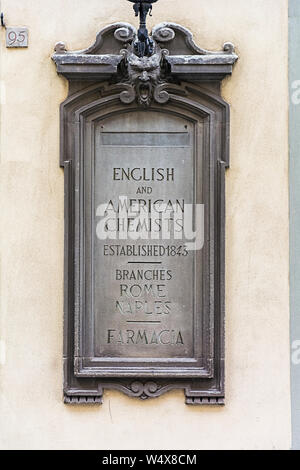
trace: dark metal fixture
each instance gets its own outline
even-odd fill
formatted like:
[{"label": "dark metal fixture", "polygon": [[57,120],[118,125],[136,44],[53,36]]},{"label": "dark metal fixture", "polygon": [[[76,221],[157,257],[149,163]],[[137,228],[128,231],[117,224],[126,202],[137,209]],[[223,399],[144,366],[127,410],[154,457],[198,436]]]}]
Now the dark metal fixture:
[{"label": "dark metal fixture", "polygon": [[6,28],[6,25],[4,21],[4,13],[1,13],[1,26],[5,28]]},{"label": "dark metal fixture", "polygon": [[138,32],[138,39],[135,43],[135,49],[137,57],[149,57],[153,54],[154,50],[154,45],[153,41],[149,36],[148,31],[146,25],[146,23],[148,12],[151,17],[152,8],[152,4],[159,0],[127,0],[134,3],[133,8],[135,12],[135,16],[140,16],[140,26]]}]

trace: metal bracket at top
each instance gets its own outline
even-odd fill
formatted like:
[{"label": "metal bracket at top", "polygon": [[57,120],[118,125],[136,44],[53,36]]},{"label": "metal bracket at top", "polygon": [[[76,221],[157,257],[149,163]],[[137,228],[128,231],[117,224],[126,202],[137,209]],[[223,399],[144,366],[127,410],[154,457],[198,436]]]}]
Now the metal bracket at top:
[{"label": "metal bracket at top", "polygon": [[139,57],[150,57],[154,52],[154,45],[152,40],[149,36],[146,24],[147,17],[148,13],[151,17],[152,8],[152,4],[157,2],[159,0],[128,0],[133,3],[134,3],[133,8],[135,12],[135,16],[140,16],[140,24],[138,32],[138,39],[135,44],[136,55]]},{"label": "metal bracket at top", "polygon": [[5,28],[6,28],[6,25],[4,21],[4,14],[5,13],[1,12],[1,26]]}]

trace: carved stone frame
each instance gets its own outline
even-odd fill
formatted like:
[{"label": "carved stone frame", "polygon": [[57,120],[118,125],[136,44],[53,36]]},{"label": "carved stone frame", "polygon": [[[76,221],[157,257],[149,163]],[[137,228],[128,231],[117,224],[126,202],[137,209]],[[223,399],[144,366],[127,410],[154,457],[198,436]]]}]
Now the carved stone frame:
[{"label": "carved stone frame", "polygon": [[[84,51],[68,53],[63,43],[58,43],[53,57],[59,73],[65,76],[70,82],[69,96],[61,107],[61,164],[65,173],[65,294],[64,317],[64,403],[102,403],[103,389],[117,389],[132,397],[153,398],[173,389],[184,389],[187,404],[193,405],[210,404],[224,404],[224,342],[225,228],[225,170],[229,165],[229,105],[220,97],[220,84],[222,79],[232,71],[232,66],[237,59],[232,45],[227,43],[221,53],[212,53],[196,46],[190,32],[180,25],[163,23],[153,29],[152,36],[156,45],[156,56],[142,60],[136,58],[132,52],[132,46],[136,33],[132,25],[117,23],[100,32],[94,45]],[[183,115],[201,116],[208,124],[209,134],[204,154],[209,181],[208,190],[212,210],[209,216],[209,252],[211,263],[205,273],[209,283],[209,309],[206,315],[208,349],[207,360],[210,364],[209,371],[202,377],[180,377],[180,371],[172,376],[159,374],[148,377],[120,376],[112,371],[107,377],[96,377],[94,373],[79,374],[78,340],[80,336],[80,277],[79,273],[80,241],[78,237],[78,222],[80,215],[78,168],[78,153],[82,132],[83,116],[93,110],[105,107],[105,112],[128,112],[141,106],[148,109],[159,109],[164,112],[179,112]],[[127,48],[117,54],[119,43]],[[161,48],[167,45],[168,50]]]}]

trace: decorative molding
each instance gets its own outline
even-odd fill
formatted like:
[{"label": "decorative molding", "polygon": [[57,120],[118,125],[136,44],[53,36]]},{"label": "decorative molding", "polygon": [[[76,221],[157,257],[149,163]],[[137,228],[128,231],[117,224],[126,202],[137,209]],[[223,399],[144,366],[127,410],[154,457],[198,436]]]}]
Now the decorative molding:
[{"label": "decorative molding", "polygon": [[[65,372],[64,399],[66,404],[102,404],[104,389],[118,390],[130,397],[144,400],[158,397],[167,392],[177,389],[184,391],[187,405],[224,405],[224,293],[225,213],[225,170],[229,165],[229,107],[219,94],[220,84],[225,76],[230,75],[237,56],[231,43],[226,43],[222,51],[212,52],[196,46],[191,31],[174,23],[163,23],[152,29],[153,50],[149,56],[140,57],[136,52],[135,42],[137,37],[137,30],[128,23],[116,23],[103,29],[97,36],[95,43],[90,48],[70,53],[63,42],[57,43],[53,57],[58,73],[69,80],[70,88],[68,97],[61,107],[61,155],[60,160],[65,172],[65,308],[64,356]],[[192,378],[179,370],[178,375],[149,373],[148,379],[141,373],[138,379],[132,376],[128,367],[128,376],[122,375],[97,376],[95,369],[83,377],[76,368],[82,359],[78,355],[77,337],[79,321],[75,267],[79,268],[74,258],[78,250],[76,226],[79,217],[77,180],[82,162],[82,146],[87,118],[93,128],[93,121],[120,114],[148,110],[178,116],[194,122],[200,121],[204,125],[206,138],[203,150],[205,157],[209,201],[212,208],[211,221],[210,251],[213,257],[208,264],[206,276],[210,283],[208,290],[210,296],[207,317],[201,326],[205,353],[207,357],[203,375]]]},{"label": "decorative molding", "polygon": [[170,26],[169,28],[169,23],[163,23],[163,24],[156,26],[152,31],[152,35],[155,41],[159,43],[164,43],[172,41],[175,37],[175,31]]},{"label": "decorative molding", "polygon": [[[141,57],[136,56],[133,50],[123,50],[124,58],[124,84],[126,88],[120,95],[121,102],[129,104],[137,100],[138,104],[146,107],[150,105],[153,98],[157,102],[161,104],[167,103],[169,99],[169,95],[167,91],[166,84],[170,78],[168,76],[168,66],[165,58],[168,54],[168,50],[161,50],[157,46],[155,53],[150,57]],[[120,84],[123,84],[121,79]]]},{"label": "decorative molding", "polygon": [[[68,79],[124,81],[124,77],[120,77],[120,70],[124,72],[127,67],[133,81],[137,78],[134,74],[139,74],[140,80],[134,85],[136,98],[143,105],[152,99],[154,95],[154,88],[162,79],[162,72],[169,68],[169,77],[188,80],[188,75],[198,80],[205,80],[208,76],[208,70],[211,78],[221,79],[232,72],[232,67],[238,58],[234,51],[234,46],[230,42],[225,43],[222,51],[214,52],[205,50],[195,44],[192,33],[187,29],[175,23],[162,23],[153,28],[152,35],[149,39],[151,43],[151,49],[146,56],[142,56],[137,50],[137,31],[135,27],[127,23],[115,23],[108,26],[98,33],[94,44],[86,49],[70,52],[68,51],[64,42],[56,43],[53,59],[57,67],[57,71]],[[147,96],[141,98],[141,93],[136,92],[139,86],[141,90],[148,90]],[[185,46],[183,52],[181,44],[180,37],[184,39]],[[162,58],[162,63],[160,73],[158,62]],[[82,66],[79,71],[78,66]],[[180,51],[179,55],[176,50]]]},{"label": "decorative molding", "polygon": [[55,45],[54,52],[55,50],[55,54],[59,55],[67,53],[67,48],[65,43],[63,42],[59,42]]},{"label": "decorative molding", "polygon": [[131,43],[135,40],[136,36],[136,32],[135,28],[128,24],[129,25],[125,24],[123,26],[119,27],[114,32],[114,36],[117,40],[126,44]]},{"label": "decorative molding", "polygon": [[220,398],[209,398],[204,397],[194,398],[188,398],[187,396],[186,400],[186,404],[188,405],[199,406],[199,405],[204,406],[208,406],[215,405],[224,406],[225,404],[225,399],[220,397]]},{"label": "decorative molding", "polygon": [[95,55],[111,53],[110,49],[107,45],[105,50],[104,44],[106,39],[111,40],[112,36],[120,43],[126,44],[131,42],[135,40],[137,33],[136,28],[132,25],[128,23],[124,22],[117,22],[107,26],[98,33],[95,41],[92,45],[87,48],[82,50],[74,51],[73,54],[78,55]]},{"label": "decorative molding", "polygon": [[[62,107],[62,161],[64,162],[66,179],[66,258],[65,265],[69,266],[65,288],[66,316],[65,324],[66,328],[66,358],[67,363],[65,379],[66,383],[65,392],[67,397],[71,396],[73,400],[66,399],[66,403],[76,403],[74,396],[80,398],[77,403],[84,403],[83,387],[86,389],[86,397],[90,398],[91,392],[101,402],[99,389],[113,389],[121,391],[129,396],[144,399],[149,398],[155,398],[169,391],[176,389],[185,390],[188,404],[203,404],[203,400],[196,400],[199,396],[213,398],[224,394],[224,385],[222,375],[216,374],[211,378],[193,379],[191,384],[191,379],[173,379],[157,378],[151,380],[152,386],[146,385],[150,382],[137,381],[129,378],[124,379],[100,378],[92,379],[74,376],[74,303],[74,264],[73,260],[74,252],[74,235],[72,221],[74,217],[74,183],[70,160],[74,169],[79,166],[73,155],[78,155],[78,151],[74,151],[74,140],[76,136],[68,123],[75,122],[84,122],[84,114],[88,115],[97,111],[111,115],[111,110],[118,114],[125,108],[129,111],[138,109],[136,103],[125,105],[120,100],[119,93],[115,94],[117,85],[106,88],[99,85],[90,87],[70,97]],[[216,97],[212,92],[193,84],[188,87],[188,96],[171,94],[169,101],[162,109],[166,114],[170,112],[183,115],[193,113],[195,120],[197,115],[203,117],[207,112],[212,124],[211,130],[220,153],[208,153],[212,165],[218,169],[224,154],[222,149],[226,149],[228,138],[227,132],[223,133],[227,128],[228,106],[220,97]],[[220,362],[219,357],[223,357],[224,352],[223,339],[223,311],[220,306],[216,313],[220,327],[214,326],[214,341],[216,352],[214,368],[218,371]],[[223,262],[221,258],[215,261],[218,268],[216,276],[224,286],[222,279],[223,271],[221,267]],[[216,224],[223,227],[224,221],[221,206],[216,214]],[[225,175],[225,166],[214,183],[222,188]],[[152,102],[148,109],[159,109],[160,105]],[[221,306],[223,302],[221,298],[215,303]],[[215,294],[218,298],[220,290],[216,289]],[[223,194],[224,189],[219,189],[218,194]],[[218,236],[214,242],[219,245]],[[210,404],[220,404],[211,400]],[[99,94],[105,95],[99,99]]]},{"label": "decorative molding", "polygon": [[157,396],[157,392],[162,388],[160,385],[154,382],[149,382],[145,383],[139,382],[133,382],[131,385],[130,390],[130,394],[132,394],[132,396],[138,397],[143,400],[147,399],[152,397],[152,398]]},{"label": "decorative molding", "polygon": [[97,397],[81,396],[71,396],[65,395],[64,398],[64,403],[70,405],[100,405],[104,402],[103,401],[102,397]]},{"label": "decorative molding", "polygon": [[[234,54],[234,45],[228,42],[224,44],[222,51],[216,53],[205,49],[201,48],[194,42],[193,35],[190,30],[178,24],[174,23],[166,22],[156,25],[152,30],[152,37],[159,43],[164,43],[168,42],[173,41],[178,33],[183,36],[186,45],[188,49],[187,53],[188,52],[193,54],[191,55],[221,55]],[[237,61],[237,56],[235,56],[235,57]]]}]

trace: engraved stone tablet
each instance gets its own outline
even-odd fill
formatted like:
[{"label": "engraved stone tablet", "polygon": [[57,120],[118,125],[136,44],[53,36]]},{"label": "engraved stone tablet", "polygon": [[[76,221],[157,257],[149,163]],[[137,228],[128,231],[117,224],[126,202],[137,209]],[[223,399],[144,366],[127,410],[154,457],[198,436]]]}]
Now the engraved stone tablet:
[{"label": "engraved stone tablet", "polygon": [[[96,354],[100,357],[156,358],[193,358],[193,343],[194,291],[193,287],[194,267],[193,253],[188,253],[182,240],[174,240],[174,235],[168,240],[162,240],[162,216],[171,229],[174,223],[173,208],[177,206],[183,211],[186,204],[192,204],[194,192],[193,170],[194,166],[193,143],[194,126],[176,117],[166,119],[163,114],[137,112],[117,118],[106,120],[96,128],[95,189],[95,207],[106,202],[108,215],[120,211],[122,201],[127,203],[129,209],[145,209],[145,224],[146,234],[157,236],[159,240],[135,240],[103,241],[95,239],[94,289],[95,313],[96,320],[95,339]],[[139,233],[132,223],[130,235]],[[117,223],[122,224],[127,221],[120,217]],[[110,227],[115,230],[115,221],[111,220]],[[181,232],[181,226],[178,220],[177,229]]]},{"label": "engraved stone tablet", "polygon": [[[85,280],[86,292],[85,296],[86,308],[81,331],[86,333],[78,341],[81,361],[77,361],[77,374],[107,375],[107,367],[111,366],[118,375],[147,375],[152,373],[148,368],[155,366],[161,373],[170,372],[180,365],[182,375],[201,376],[205,373],[203,359],[203,345],[199,333],[199,317],[202,311],[202,251],[189,250],[184,230],[190,207],[192,231],[195,222],[193,216],[194,208],[202,203],[202,163],[203,125],[177,116],[142,110],[100,120],[87,128],[87,134],[91,133],[86,149],[84,164],[85,183],[82,198],[85,209],[84,250],[86,259]],[[199,144],[197,152],[195,148],[196,135]]]},{"label": "engraved stone tablet", "polygon": [[28,47],[28,28],[22,27],[10,27],[6,28],[6,47],[9,48],[24,48]]}]

